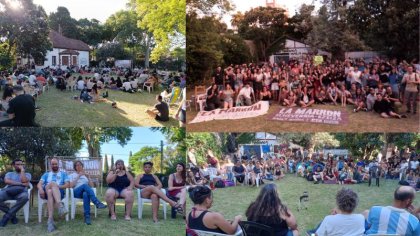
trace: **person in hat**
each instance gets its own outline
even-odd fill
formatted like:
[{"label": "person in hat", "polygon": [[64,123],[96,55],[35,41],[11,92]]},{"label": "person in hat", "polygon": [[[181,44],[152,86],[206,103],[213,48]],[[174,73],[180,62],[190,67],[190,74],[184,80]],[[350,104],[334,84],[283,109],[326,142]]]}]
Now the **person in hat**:
[{"label": "person in hat", "polygon": [[13,87],[13,91],[16,96],[9,102],[9,107],[7,110],[8,116],[9,114],[9,119],[0,123],[0,127],[15,126],[36,126],[35,119],[35,115],[36,115],[35,111],[36,107],[35,106],[35,102],[34,98],[30,95],[24,93],[23,87],[21,85],[17,85]]}]

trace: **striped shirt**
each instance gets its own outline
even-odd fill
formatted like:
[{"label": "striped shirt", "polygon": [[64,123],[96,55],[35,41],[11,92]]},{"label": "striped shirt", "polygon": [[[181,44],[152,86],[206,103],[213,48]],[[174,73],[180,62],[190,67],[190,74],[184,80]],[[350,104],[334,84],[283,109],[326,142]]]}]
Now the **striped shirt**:
[{"label": "striped shirt", "polygon": [[65,184],[65,182],[69,182],[69,179],[67,174],[65,173],[67,172],[60,171],[57,173],[50,171],[51,172],[47,172],[42,175],[41,180],[43,182],[43,186],[45,186],[50,183],[53,182],[57,183],[60,186]]},{"label": "striped shirt", "polygon": [[420,224],[418,219],[413,215],[406,211],[406,210],[389,206],[384,207],[380,206],[375,206],[370,209],[367,221],[371,226],[366,232],[366,234],[391,234],[412,236],[420,235]]}]

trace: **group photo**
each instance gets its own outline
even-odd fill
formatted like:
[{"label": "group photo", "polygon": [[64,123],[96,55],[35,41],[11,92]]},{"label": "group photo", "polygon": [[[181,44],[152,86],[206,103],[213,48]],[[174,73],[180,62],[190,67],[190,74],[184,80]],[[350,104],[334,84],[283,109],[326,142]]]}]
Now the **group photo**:
[{"label": "group photo", "polygon": [[418,235],[420,231],[420,203],[417,197],[420,187],[418,151],[419,133],[268,133],[188,133],[186,140],[188,151],[187,186],[188,190],[187,211],[187,235],[363,235]]},{"label": "group photo", "polygon": [[[382,37],[380,32],[382,25],[376,25],[395,16],[390,12],[386,11],[374,16],[370,7],[375,8],[370,1],[361,0],[353,1],[299,1],[298,5],[291,9],[290,5],[282,1],[257,1],[244,3],[232,0],[230,5],[215,4],[212,9],[205,6],[192,7],[187,14],[187,28],[191,35],[187,44],[190,80],[187,90],[187,97],[191,104],[187,121],[189,131],[212,131],[220,127],[230,132],[267,131],[304,131],[311,132],[334,131],[358,132],[373,127],[373,131],[385,131],[402,132],[419,129],[419,105],[420,67],[418,49],[418,20],[409,21],[415,29],[408,29],[391,25],[388,34],[402,34],[411,36],[399,37],[398,43],[388,37]],[[394,12],[403,12],[407,18],[418,14],[418,8],[414,1],[405,1],[404,4],[389,3]],[[198,37],[202,28],[206,28],[207,37],[202,38]],[[215,11],[216,6],[224,11]],[[216,38],[209,42],[210,37]]]},{"label": "group photo", "polygon": [[22,128],[13,133],[11,129],[0,129],[0,205],[0,226],[3,234],[14,235],[45,235],[49,234],[68,235],[74,234],[113,235],[118,234],[139,235],[176,235],[184,230],[184,222],[186,206],[186,161],[185,156],[186,150],[183,141],[186,129],[176,128],[153,128],[120,127],[99,129],[77,128]]},{"label": "group photo", "polygon": [[[165,38],[155,36],[157,27],[147,24],[145,19],[155,13],[146,11],[150,3],[125,0],[121,0],[114,6],[107,3],[108,9],[94,14],[76,9],[79,3],[60,2],[56,4],[43,0],[24,1],[20,0],[5,0],[0,2],[0,53],[1,57],[0,70],[0,127],[24,126],[74,127],[82,124],[86,126],[183,126],[184,122],[186,77],[185,70],[185,36],[176,29]],[[76,114],[78,119],[72,119]],[[100,0],[93,3],[100,4]]]}]

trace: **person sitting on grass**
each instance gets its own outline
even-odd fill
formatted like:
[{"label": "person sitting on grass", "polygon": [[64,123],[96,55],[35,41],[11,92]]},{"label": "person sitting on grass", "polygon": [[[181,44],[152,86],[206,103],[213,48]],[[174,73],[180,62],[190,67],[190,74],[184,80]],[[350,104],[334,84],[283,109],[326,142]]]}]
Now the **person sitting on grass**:
[{"label": "person sitting on grass", "polygon": [[280,180],[285,176],[282,172],[280,164],[275,164],[274,171],[274,180]]},{"label": "person sitting on grass", "polygon": [[231,235],[235,233],[240,230],[239,223],[243,217],[239,215],[235,216],[232,222],[227,221],[222,214],[215,212],[209,211],[213,204],[213,200],[212,193],[211,189],[206,186],[197,186],[188,189],[189,196],[194,205],[186,220],[187,226],[187,230],[197,230]]},{"label": "person sitting on grass", "polygon": [[243,106],[251,106],[253,100],[255,101],[256,99],[254,91],[252,87],[249,86],[251,85],[247,82],[243,88],[239,91],[237,98],[238,102]]},{"label": "person sitting on grass", "polygon": [[277,188],[275,184],[268,184],[261,189],[261,190],[255,201],[251,203],[246,211],[247,220],[261,224],[266,225],[274,229],[275,233],[275,236],[284,236],[299,235],[296,219],[292,213],[282,202],[278,195]]},{"label": "person sitting on grass", "polygon": [[363,214],[365,216],[368,226],[368,228],[365,233],[368,234],[388,234],[391,232],[396,235],[402,235],[411,236],[420,235],[420,223],[414,212],[414,208],[412,204],[414,201],[416,193],[414,189],[410,186],[399,186],[394,193],[394,200],[392,206],[374,206],[369,210],[364,211]]},{"label": "person sitting on grass", "polygon": [[337,101],[339,96],[339,91],[335,85],[335,83],[333,82],[331,82],[329,87],[328,88],[327,92],[328,98],[333,104],[333,105],[337,105]]},{"label": "person sitting on grass", "polygon": [[[345,108],[348,103],[352,103],[351,97],[351,93],[347,90],[346,89],[345,85],[344,84],[340,86],[339,95],[340,93],[341,106]],[[348,101],[350,100],[351,102]]]},{"label": "person sitting on grass", "polygon": [[332,181],[336,181],[337,179],[333,169],[330,164],[327,164],[327,165],[325,169],[324,178],[327,180]]},{"label": "person sitting on grass", "polygon": [[314,184],[318,184],[320,180],[323,184],[324,175],[322,166],[319,163],[314,170],[313,174]]},{"label": "person sitting on grass", "polygon": [[47,229],[49,233],[56,230],[53,217],[54,213],[54,208],[58,208],[60,217],[68,213],[66,208],[64,207],[64,203],[60,201],[64,198],[64,190],[70,186],[69,181],[67,174],[63,171],[59,171],[59,164],[58,159],[54,158],[50,160],[50,165],[51,171],[44,173],[41,178],[37,186],[40,198],[49,201],[47,202],[48,214]]},{"label": "person sitting on grass", "polygon": [[161,182],[157,176],[151,173],[153,166],[153,162],[145,162],[143,165],[144,174],[141,174],[137,176],[134,182],[136,187],[141,189],[141,198],[151,199],[152,203],[152,214],[153,220],[156,224],[158,222],[158,218],[157,218],[160,202],[159,200],[161,199],[168,203],[175,208],[178,213],[183,214],[183,209],[182,204],[178,204],[178,203],[168,198],[161,190],[162,186],[163,186]]},{"label": "person sitting on grass", "polygon": [[108,185],[108,188],[105,194],[105,198],[107,203],[111,220],[116,220],[115,207],[115,203],[117,198],[124,198],[126,207],[125,216],[125,220],[131,220],[131,214],[132,208],[134,201],[134,196],[133,189],[134,181],[133,177],[126,169],[123,160],[117,160],[114,167],[109,172],[106,178],[106,181]]},{"label": "person sitting on grass", "polygon": [[314,105],[315,101],[312,96],[312,92],[308,92],[308,87],[304,86],[306,87],[303,87],[303,90],[300,96],[299,101],[298,101],[300,106],[303,108],[310,107],[313,103]]},{"label": "person sitting on grass", "polygon": [[351,189],[347,188],[343,188],[337,192],[336,196],[336,200],[337,208],[335,208],[331,211],[331,215],[326,216],[317,228],[317,229],[308,231],[307,234],[311,234],[315,232],[315,235],[320,236],[344,236],[363,235],[365,230],[365,222],[363,214],[355,214],[353,213],[357,206],[359,201],[357,193]]},{"label": "person sitting on grass", "polygon": [[162,96],[157,94],[156,99],[159,102],[155,104],[153,109],[147,109],[146,112],[148,115],[158,121],[164,122],[169,121],[169,107],[167,103],[162,101]]},{"label": "person sitting on grass", "polygon": [[24,93],[23,87],[19,85],[13,86],[13,91],[16,96],[9,101],[7,112],[10,119],[0,122],[0,127],[23,126],[38,126],[35,122],[35,115],[36,117],[35,108],[36,110],[34,97],[30,95]]},{"label": "person sitting on grass", "polygon": [[133,93],[134,93],[133,89],[129,80],[127,79],[125,80],[124,81],[124,82],[122,86],[124,92]]},{"label": "person sitting on grass", "polygon": [[83,163],[80,161],[75,161],[73,168],[76,171],[69,176],[70,183],[70,187],[74,189],[74,198],[83,198],[83,205],[85,221],[86,224],[89,225],[91,224],[90,213],[90,201],[99,209],[103,209],[108,207],[98,200],[93,191],[92,186],[93,188],[93,183],[90,178],[85,172],[83,168]]},{"label": "person sitting on grass", "polygon": [[406,116],[404,115],[400,115],[394,112],[392,108],[391,104],[388,98],[384,98],[382,94],[381,93],[377,93],[376,98],[377,98],[374,104],[373,108],[376,112],[380,114],[382,118],[386,118],[393,117],[400,119],[402,118],[406,118]]}]

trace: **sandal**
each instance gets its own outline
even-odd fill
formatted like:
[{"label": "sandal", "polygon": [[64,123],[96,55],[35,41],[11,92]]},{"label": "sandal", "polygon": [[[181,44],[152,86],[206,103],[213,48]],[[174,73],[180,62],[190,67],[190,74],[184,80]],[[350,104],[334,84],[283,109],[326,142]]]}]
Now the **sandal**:
[{"label": "sandal", "polygon": [[131,217],[127,215],[125,217],[126,222],[127,221],[131,221]]},{"label": "sandal", "polygon": [[111,221],[112,219],[113,221],[117,220],[116,215],[111,215],[110,219],[111,217]]},{"label": "sandal", "polygon": [[184,210],[181,204],[177,203],[174,207],[176,212],[179,214],[184,215]]}]

